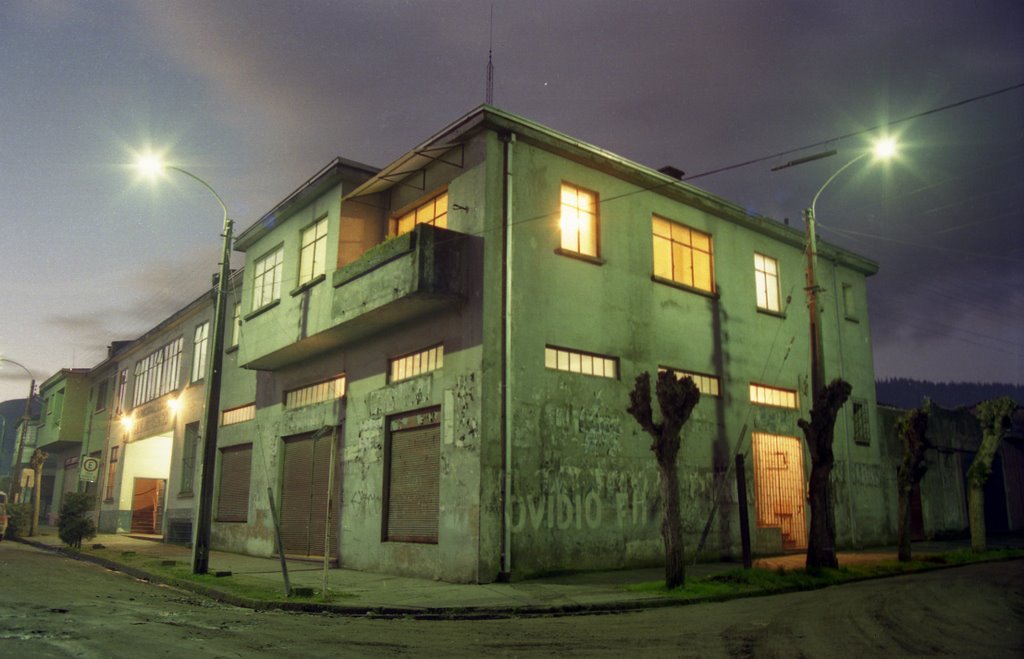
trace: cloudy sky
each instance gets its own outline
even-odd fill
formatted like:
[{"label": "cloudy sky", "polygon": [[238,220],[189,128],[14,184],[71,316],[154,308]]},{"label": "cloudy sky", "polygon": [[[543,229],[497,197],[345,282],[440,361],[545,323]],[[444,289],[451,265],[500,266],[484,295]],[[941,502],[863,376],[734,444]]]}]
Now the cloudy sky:
[{"label": "cloudy sky", "polygon": [[[139,149],[160,148],[220,191],[240,229],[249,225],[336,155],[381,167],[484,100],[487,50],[494,43],[494,104],[646,165],[675,165],[692,176],[757,159],[757,163],[691,179],[693,183],[766,215],[799,224],[801,211],[827,177],[866,144],[871,135],[846,136],[905,117],[923,116],[890,127],[904,144],[901,159],[889,167],[854,166],[817,202],[821,236],[880,262],[869,289],[877,376],[1024,383],[1024,5],[1006,0],[785,0],[494,0],[490,42],[491,2],[464,0],[130,1],[2,0],[0,13],[0,355],[19,361],[42,380],[63,367],[91,367],[103,359],[109,341],[134,338],[204,291],[217,265],[221,211],[203,188],[181,175],[157,186],[137,181],[127,165]],[[28,384],[19,369],[0,370],[0,400],[24,396]],[[772,173],[779,163],[832,148],[835,157]],[[941,112],[932,110],[984,96]]]}]

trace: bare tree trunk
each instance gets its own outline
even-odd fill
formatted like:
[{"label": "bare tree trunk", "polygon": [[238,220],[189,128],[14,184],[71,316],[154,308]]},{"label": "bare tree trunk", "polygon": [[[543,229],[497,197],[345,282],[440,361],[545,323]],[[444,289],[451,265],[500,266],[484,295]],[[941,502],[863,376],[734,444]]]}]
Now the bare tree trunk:
[{"label": "bare tree trunk", "polygon": [[810,476],[809,493],[811,514],[810,529],[807,556],[807,569],[838,568],[835,545],[835,530],[834,501],[830,476],[835,462],[830,459],[813,465]]},{"label": "bare tree trunk", "polygon": [[898,560],[902,562],[911,561],[911,524],[910,501],[911,492],[904,486],[900,484],[898,498]]},{"label": "bare tree trunk", "polygon": [[661,528],[665,555],[665,579],[667,588],[675,588],[683,585],[685,581],[685,569],[680,510],[679,485],[678,475],[675,463],[661,465],[659,460],[661,493],[664,504],[664,511]]},{"label": "bare tree trunk", "polygon": [[984,552],[987,548],[985,514],[983,485],[970,481],[968,491],[968,512],[972,550],[976,552]]}]

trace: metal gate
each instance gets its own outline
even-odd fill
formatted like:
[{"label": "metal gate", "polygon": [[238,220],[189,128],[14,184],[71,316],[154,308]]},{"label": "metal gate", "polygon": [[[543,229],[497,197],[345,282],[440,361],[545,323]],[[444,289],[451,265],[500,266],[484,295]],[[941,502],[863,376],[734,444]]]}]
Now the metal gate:
[{"label": "metal gate", "polygon": [[807,535],[805,511],[806,487],[804,478],[802,445],[798,438],[764,433],[753,433],[753,444],[757,522],[758,527],[780,529],[783,547],[787,549],[804,549],[807,544]]},{"label": "metal gate", "polygon": [[324,556],[325,536],[329,498],[328,485],[330,470],[331,442],[335,439],[336,432],[327,432],[284,439],[284,478],[282,486],[281,521],[281,538],[285,554],[305,556]]},{"label": "metal gate", "polygon": [[387,477],[386,484],[384,538],[389,541],[438,543],[440,456],[440,408],[389,418],[385,458]]}]

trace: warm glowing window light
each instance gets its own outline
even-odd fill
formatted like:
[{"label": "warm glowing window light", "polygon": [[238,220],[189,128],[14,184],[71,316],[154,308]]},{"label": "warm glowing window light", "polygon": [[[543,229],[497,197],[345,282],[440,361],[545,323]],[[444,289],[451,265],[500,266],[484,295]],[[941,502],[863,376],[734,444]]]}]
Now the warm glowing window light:
[{"label": "warm glowing window light", "polygon": [[410,210],[392,219],[391,224],[391,232],[394,237],[410,232],[418,224],[426,224],[442,228],[447,228],[448,201],[448,195],[445,191]]},{"label": "warm glowing window light", "polygon": [[779,407],[794,409],[798,409],[798,401],[797,392],[794,390],[772,387],[753,383],[750,386],[750,399],[752,403],[761,405]]},{"label": "warm glowing window light", "polygon": [[443,368],[443,346],[439,345],[425,350],[392,359],[389,366],[390,382],[397,382]]},{"label": "warm glowing window light", "polygon": [[255,417],[255,403],[246,405],[223,411],[222,416],[222,425],[226,426],[253,420]]},{"label": "warm glowing window light", "polygon": [[550,346],[545,347],[545,366],[550,369],[608,378],[618,379],[618,361],[615,357],[578,351]]},{"label": "warm glowing window light", "polygon": [[757,305],[759,309],[776,312],[780,311],[778,269],[778,263],[775,259],[755,252],[754,258]]},{"label": "warm glowing window light", "polygon": [[720,379],[712,375],[682,370],[666,367],[659,367],[658,372],[663,372],[668,371],[674,374],[679,381],[686,377],[690,377],[694,382],[701,394],[716,397],[720,395]]},{"label": "warm glowing window light", "polygon": [[712,240],[710,235],[654,215],[652,219],[654,266],[654,273],[656,277],[708,292],[713,292],[714,286],[712,248]]},{"label": "warm glowing window light", "polygon": [[289,408],[299,407],[342,398],[346,391],[346,378],[344,374],[328,380],[285,392],[285,406]]},{"label": "warm glowing window light", "polygon": [[561,184],[561,210],[560,215],[561,249],[567,251],[593,257],[598,257],[598,235],[597,194],[569,184]]}]

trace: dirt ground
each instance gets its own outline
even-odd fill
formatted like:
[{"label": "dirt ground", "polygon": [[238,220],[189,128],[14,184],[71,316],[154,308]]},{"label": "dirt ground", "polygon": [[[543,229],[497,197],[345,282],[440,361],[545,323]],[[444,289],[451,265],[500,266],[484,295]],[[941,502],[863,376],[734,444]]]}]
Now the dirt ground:
[{"label": "dirt ground", "polygon": [[487,620],[441,621],[395,620],[252,611],[219,604],[176,589],[148,584],[105,569],[8,541],[0,543],[0,657],[130,657],[179,656],[228,657],[273,656],[604,656],[795,657],[931,656],[1024,657],[1024,560],[985,564],[786,595],[611,615]]}]

